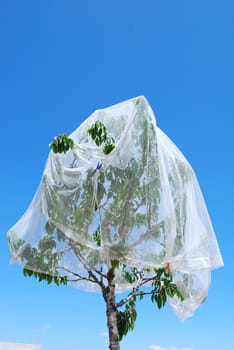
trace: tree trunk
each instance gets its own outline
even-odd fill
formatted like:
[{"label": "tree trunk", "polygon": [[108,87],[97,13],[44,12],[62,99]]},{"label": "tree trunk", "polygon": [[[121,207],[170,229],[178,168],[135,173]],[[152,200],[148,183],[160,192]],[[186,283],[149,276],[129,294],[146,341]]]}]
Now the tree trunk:
[{"label": "tree trunk", "polygon": [[111,268],[108,273],[107,275],[108,279],[108,286],[103,289],[103,296],[106,303],[106,309],[107,323],[109,335],[109,349],[112,350],[120,350],[119,339],[119,337],[117,325],[117,311],[115,299],[115,291],[114,272],[114,268]]}]

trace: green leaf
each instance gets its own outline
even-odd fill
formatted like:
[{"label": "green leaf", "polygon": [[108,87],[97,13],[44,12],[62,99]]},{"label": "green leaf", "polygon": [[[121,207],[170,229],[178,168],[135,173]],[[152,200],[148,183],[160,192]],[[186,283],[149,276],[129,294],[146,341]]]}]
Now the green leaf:
[{"label": "green leaf", "polygon": [[38,278],[39,282],[41,282],[43,280],[47,280],[47,275],[43,273],[39,273]]},{"label": "green leaf", "polygon": [[120,262],[117,260],[112,260],[111,263],[113,269],[117,269],[116,268],[118,269],[120,265]]},{"label": "green leaf", "polygon": [[45,228],[47,233],[50,234],[52,234],[55,228],[55,226],[48,221],[47,222]]},{"label": "green leaf", "polygon": [[47,283],[50,284],[51,284],[51,283],[53,280],[53,276],[49,275],[47,277]]},{"label": "green leaf", "polygon": [[103,153],[107,155],[108,154],[115,148],[115,142],[113,138],[107,138],[104,145],[103,149]]},{"label": "green leaf", "polygon": [[162,295],[160,294],[158,294],[157,299],[157,305],[160,310],[163,305],[163,302]]},{"label": "green leaf", "polygon": [[54,280],[55,283],[58,287],[61,283],[61,278],[56,276],[55,275]]}]

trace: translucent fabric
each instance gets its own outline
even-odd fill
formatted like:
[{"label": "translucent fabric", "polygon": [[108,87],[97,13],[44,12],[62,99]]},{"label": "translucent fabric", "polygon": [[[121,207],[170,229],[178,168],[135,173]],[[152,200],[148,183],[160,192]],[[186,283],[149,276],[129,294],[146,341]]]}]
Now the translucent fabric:
[{"label": "translucent fabric", "polygon": [[[73,272],[83,276],[87,275],[87,267],[94,267],[105,271],[113,260],[138,268],[160,268],[169,263],[175,280],[185,299],[182,303],[177,298],[169,300],[181,319],[190,316],[206,297],[210,281],[210,270],[222,266],[222,260],[210,219],[195,175],[189,163],[168,137],[157,127],[153,111],[144,97],[138,97],[102,110],[97,110],[77,129],[70,136],[75,142],[74,148],[65,154],[56,154],[51,151],[37,192],[30,206],[24,215],[8,233],[8,239],[13,259],[29,269],[53,275],[68,276]],[[104,123],[110,136],[115,140],[115,148],[108,156],[102,152],[102,148],[94,143],[86,131],[96,120]],[[129,285],[120,270],[116,275],[117,290],[121,292],[130,289]],[[83,280],[71,284],[81,289],[97,291],[95,286]]]}]

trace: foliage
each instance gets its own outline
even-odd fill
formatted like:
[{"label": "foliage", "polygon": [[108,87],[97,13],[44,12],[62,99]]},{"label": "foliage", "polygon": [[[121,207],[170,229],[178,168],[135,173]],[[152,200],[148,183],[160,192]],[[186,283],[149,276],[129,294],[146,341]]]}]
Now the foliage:
[{"label": "foliage", "polygon": [[91,125],[88,129],[88,133],[91,137],[94,142],[95,142],[97,146],[101,146],[103,143],[103,153],[107,155],[108,154],[115,148],[115,140],[112,138],[108,136],[107,130],[105,126],[102,122],[98,121],[95,122],[95,123]]},{"label": "foliage", "polygon": [[65,154],[66,152],[74,147],[74,143],[73,139],[69,138],[67,134],[65,133],[64,133],[60,135],[54,138],[54,139],[49,145],[52,149],[54,153],[63,153]]},{"label": "foliage", "polygon": [[23,271],[24,276],[27,277],[27,276],[30,277],[32,276],[36,278],[39,282],[43,281],[47,281],[48,284],[50,284],[53,282],[58,286],[62,284],[65,285],[69,284],[68,283],[68,280],[66,276],[54,276],[47,274],[30,270],[29,270],[26,268],[24,268]]},{"label": "foliage", "polygon": [[133,297],[125,306],[125,310],[123,311],[118,311],[117,314],[117,324],[119,336],[119,337],[120,342],[123,338],[123,336],[126,336],[129,331],[134,329],[137,316],[136,305],[136,297]]}]

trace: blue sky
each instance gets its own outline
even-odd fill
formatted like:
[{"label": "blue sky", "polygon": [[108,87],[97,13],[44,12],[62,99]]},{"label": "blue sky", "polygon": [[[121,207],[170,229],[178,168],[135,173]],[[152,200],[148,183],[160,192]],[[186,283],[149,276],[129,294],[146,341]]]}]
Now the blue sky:
[{"label": "blue sky", "polygon": [[234,106],[233,102],[234,60],[234,6],[231,0],[198,0],[174,1],[148,0],[50,1],[12,0],[0,2],[0,98],[1,138],[0,157],[1,161],[0,260],[0,342],[11,342],[42,343],[42,350],[107,349],[106,326],[104,304],[100,295],[83,292],[72,288],[51,286],[23,277],[21,268],[16,265],[9,265],[10,255],[6,240],[6,232],[20,217],[28,206],[38,185],[49,150],[48,145],[54,136],[62,132],[70,133],[96,109],[102,108],[138,95],[146,95],[156,115],[159,127],[173,140],[191,163],[198,177],[215,230],[226,267],[213,272],[212,282],[207,301],[202,305],[193,318],[181,323],[169,307],[159,311],[147,299],[138,305],[138,317],[135,330],[123,340],[120,350],[234,350],[234,307],[232,290],[234,230],[233,218],[234,202],[234,168],[233,161],[234,139]]}]

